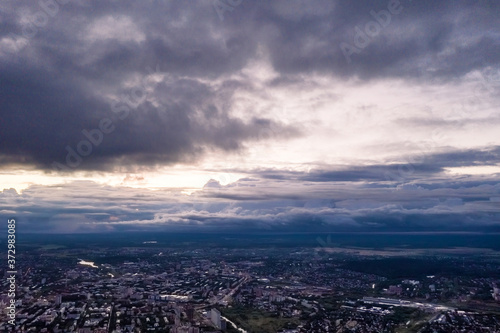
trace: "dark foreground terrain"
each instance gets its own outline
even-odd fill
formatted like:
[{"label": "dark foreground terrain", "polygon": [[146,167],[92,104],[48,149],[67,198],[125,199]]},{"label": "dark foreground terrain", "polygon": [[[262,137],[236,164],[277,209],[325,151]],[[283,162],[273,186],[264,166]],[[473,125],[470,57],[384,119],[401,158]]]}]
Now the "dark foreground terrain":
[{"label": "dark foreground terrain", "polygon": [[[500,332],[500,236],[495,234],[273,234],[142,234],[83,235],[19,235],[18,240],[15,304],[16,312],[14,323],[4,312],[0,320],[0,332],[27,332],[293,332]],[[0,300],[5,310],[11,298],[4,291]],[[9,291],[9,282],[4,278],[2,290]],[[4,269],[1,274],[9,278],[9,273]]]}]

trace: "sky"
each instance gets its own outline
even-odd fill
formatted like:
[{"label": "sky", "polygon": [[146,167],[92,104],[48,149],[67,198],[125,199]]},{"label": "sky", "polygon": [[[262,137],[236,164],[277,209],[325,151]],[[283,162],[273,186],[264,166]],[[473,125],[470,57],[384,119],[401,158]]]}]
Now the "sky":
[{"label": "sky", "polygon": [[430,231],[500,231],[500,1],[434,1],[212,0],[186,1],[150,0],[71,0],[9,1],[0,2],[0,215],[18,220],[18,227],[34,233],[73,233],[135,231],[243,232]]}]

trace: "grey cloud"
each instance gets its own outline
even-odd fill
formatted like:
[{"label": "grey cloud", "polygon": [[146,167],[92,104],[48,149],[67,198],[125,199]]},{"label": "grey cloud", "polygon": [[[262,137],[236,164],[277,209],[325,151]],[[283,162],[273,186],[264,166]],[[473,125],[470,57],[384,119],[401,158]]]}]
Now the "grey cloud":
[{"label": "grey cloud", "polygon": [[[78,168],[109,171],[119,165],[125,167],[195,161],[211,150],[240,151],[251,141],[271,139],[270,135],[287,138],[299,135],[297,126],[282,124],[254,116],[248,123],[231,115],[231,93],[250,82],[229,80],[218,91],[205,82],[239,72],[263,48],[269,55],[273,67],[282,76],[269,84],[298,84],[300,76],[318,72],[334,76],[371,78],[396,77],[458,78],[474,69],[498,66],[499,41],[489,32],[498,31],[499,25],[496,15],[500,5],[493,1],[471,2],[402,2],[403,12],[392,17],[391,22],[361,53],[353,55],[353,64],[347,65],[339,46],[340,41],[351,42],[356,28],[373,19],[369,11],[387,9],[388,1],[337,2],[320,0],[287,2],[246,1],[226,15],[222,23],[210,2],[189,2],[173,1],[137,2],[74,1],[58,6],[57,12],[34,25],[28,21],[43,11],[39,4],[27,1],[3,4],[1,42],[11,47],[13,33],[23,40],[23,29],[29,26],[37,28],[25,47],[17,52],[6,48],[0,59],[0,77],[2,84],[0,99],[0,163],[29,164],[47,170],[54,160],[64,164],[66,144],[74,148],[83,138],[80,131],[97,127],[102,118],[111,118],[117,128]],[[147,75],[146,68],[157,68],[169,78],[157,84],[150,96],[123,123],[116,119],[105,96],[130,94],[130,80]],[[99,22],[108,18],[134,24],[117,32],[101,30],[95,35]],[[331,175],[350,178],[361,176],[352,173]],[[457,35],[465,36],[467,43],[460,42]]]},{"label": "grey cloud", "polygon": [[309,172],[270,170],[254,170],[255,174],[261,177],[268,179],[285,181],[330,182],[357,182],[361,181],[368,182],[382,182],[386,181],[404,183],[411,181],[416,181],[424,179],[428,177],[440,176],[445,168],[456,167],[479,166],[495,165],[500,163],[500,146],[464,150],[448,149],[437,152],[413,155],[409,154],[410,157],[402,157],[395,161],[389,162],[382,164],[375,164],[363,166],[329,166],[324,169],[319,168],[313,169]]},{"label": "grey cloud", "polygon": [[179,190],[155,191],[122,187],[115,188],[90,182],[79,182],[50,186],[32,186],[21,193],[11,190],[4,190],[0,195],[1,200],[0,211],[21,220],[20,226],[27,230],[56,232],[91,231],[101,226],[107,230],[155,229],[166,230],[267,230],[290,231],[374,230],[385,231],[438,230],[488,230],[500,227],[500,208],[495,200],[500,196],[500,177],[490,176],[487,182],[479,177],[434,178],[424,177],[425,183],[411,182],[396,188],[385,182],[324,182],[308,181],[297,178],[286,182],[267,178],[244,178],[235,183],[224,186],[211,180],[204,189],[189,196],[182,195]]},{"label": "grey cloud", "polygon": [[489,117],[473,118],[466,118],[453,120],[440,118],[436,117],[419,117],[405,118],[395,121],[399,124],[407,126],[416,126],[426,128],[438,128],[440,129],[448,127],[448,128],[460,130],[466,128],[470,126],[481,126],[485,127],[492,126],[498,126],[500,123],[500,116],[496,115],[493,115]]},{"label": "grey cloud", "polygon": [[[90,131],[98,127],[102,119],[109,118],[115,131],[104,136],[102,145],[93,147],[92,155],[84,158],[78,169],[102,170],[140,166],[154,167],[159,164],[194,161],[211,150],[234,151],[243,150],[248,142],[283,137],[297,136],[299,132],[296,128],[259,117],[251,117],[249,122],[231,116],[230,104],[219,110],[215,104],[228,103],[231,94],[238,86],[222,84],[223,91],[216,91],[206,83],[198,82],[197,77],[215,77],[240,69],[253,52],[247,46],[249,39],[242,35],[235,36],[230,32],[224,33],[224,40],[216,40],[206,26],[215,22],[214,14],[205,12],[212,7],[202,3],[186,7],[178,3],[163,2],[156,8],[131,2],[109,3],[98,2],[84,3],[71,2],[60,6],[58,12],[29,40],[29,44],[12,57],[3,57],[0,62],[0,77],[2,81],[0,100],[1,123],[0,160],[1,164],[28,164],[43,169],[51,169],[53,161],[66,166],[67,145],[76,151],[79,143],[87,138],[82,135],[82,130]],[[148,100],[133,106],[122,103],[116,107],[130,110],[130,115],[123,121],[116,116],[103,94],[129,95],[135,91],[147,92],[141,87],[123,88],[123,82],[137,76],[143,78],[149,74],[146,69],[155,67],[169,77],[167,82],[160,82]],[[141,42],[114,39],[88,40],[93,37],[88,31],[96,21],[107,16],[130,18],[147,38]],[[11,10],[14,18],[8,27],[17,29],[4,31],[3,36],[9,39],[9,32],[21,34],[23,25],[22,18],[25,13],[41,12],[39,6],[29,2],[18,2]]]},{"label": "grey cloud", "polygon": [[[283,73],[295,73],[315,71],[326,72],[347,77],[356,76],[365,78],[384,77],[441,78],[446,79],[459,77],[469,72],[489,65],[498,66],[498,60],[494,57],[499,46],[498,42],[483,34],[477,33],[478,28],[491,32],[499,27],[493,13],[498,10],[498,4],[490,1],[480,3],[464,2],[433,2],[425,1],[415,2],[401,1],[403,10],[400,14],[392,16],[390,24],[371,40],[368,46],[352,56],[352,63],[348,64],[338,45],[343,42],[353,45],[357,26],[363,31],[366,24],[374,19],[369,12],[374,11],[387,10],[389,1],[361,1],[357,2],[335,2],[333,11],[324,16],[303,14],[299,19],[292,20],[266,7],[261,7],[262,21],[272,20],[272,31],[278,31],[268,38],[274,67]],[[464,45],[459,43],[458,33],[474,40]],[[310,6],[326,7],[322,2],[310,2]],[[446,49],[454,49],[457,51],[445,54]],[[475,16],[461,14],[475,11]]]},{"label": "grey cloud", "polygon": [[192,160],[199,157],[208,149],[234,151],[243,149],[247,142],[270,138],[268,133],[274,133],[274,138],[295,136],[299,134],[299,129],[263,118],[254,117],[248,123],[230,115],[228,111],[220,110],[213,104],[217,102],[217,92],[206,85],[193,80],[178,79],[172,83],[158,85],[151,97],[159,102],[160,106],[154,106],[149,100],[132,107],[123,102],[117,108],[125,108],[130,113],[125,120],[119,119],[120,113],[114,113],[112,107],[99,96],[91,93],[74,78],[69,77],[46,81],[54,73],[46,69],[4,66],[0,69],[3,80],[2,95],[0,99],[0,108],[3,121],[0,125],[1,137],[0,145],[1,161],[7,163],[32,164],[47,170],[53,162],[65,164],[67,144],[76,151],[78,143],[88,139],[82,134],[82,130],[90,131],[98,128],[101,120],[107,118],[111,120],[116,131],[105,135],[99,147],[94,146],[92,154],[84,160],[79,169],[112,169],[118,163],[123,166],[143,165],[150,166],[157,164]]},{"label": "grey cloud", "polygon": [[483,165],[494,165],[500,163],[500,146],[494,146],[481,149],[453,150],[446,152],[431,154],[426,158],[430,164],[437,165],[444,167],[478,166]]},{"label": "grey cloud", "polygon": [[[29,37],[25,46],[16,51],[12,33],[22,40],[29,15],[41,10],[39,3],[25,0],[0,4],[0,168],[12,163],[49,171],[54,161],[65,164],[67,145],[75,149],[82,140],[88,140],[81,131],[98,128],[102,119],[109,118],[115,128],[75,169],[82,170],[131,170],[178,163],[196,163],[209,154],[241,152],[256,141],[294,138],[304,134],[301,124],[281,122],[249,108],[241,118],[234,113],[234,97],[240,90],[265,95],[242,71],[251,61],[262,55],[269,60],[278,76],[263,83],[269,87],[291,87],[298,91],[316,88],[313,73],[351,81],[392,78],[430,83],[459,80],[473,70],[498,72],[500,45],[498,41],[500,3],[496,1],[401,1],[404,11],[391,17],[391,23],[347,63],[339,46],[341,42],[353,43],[356,27],[363,29],[373,18],[369,12],[386,9],[389,1],[244,1],[220,20],[210,1],[71,1],[64,5]],[[21,193],[11,190],[0,192],[0,211],[23,220],[22,227],[34,232],[65,232],[107,230],[222,228],[242,230],[426,230],[499,228],[500,216],[497,200],[500,195],[499,176],[449,176],[442,171],[451,167],[497,165],[500,161],[500,146],[462,150],[439,147],[408,160],[402,157],[369,165],[346,166],[322,165],[309,172],[274,170],[231,170],[246,177],[226,186],[212,181],[202,190],[187,197],[172,189],[162,191],[102,186],[92,182],[78,182],[54,186],[32,186]],[[462,128],[467,120],[445,120],[436,118],[398,120],[409,126]],[[498,119],[492,117],[472,121],[482,126]],[[116,21],[107,30],[97,25],[108,19]]]}]

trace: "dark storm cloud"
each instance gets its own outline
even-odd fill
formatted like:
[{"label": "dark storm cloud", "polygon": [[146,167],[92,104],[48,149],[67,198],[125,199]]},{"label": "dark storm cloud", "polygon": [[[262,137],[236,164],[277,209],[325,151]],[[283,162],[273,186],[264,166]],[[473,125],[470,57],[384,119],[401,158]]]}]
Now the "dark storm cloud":
[{"label": "dark storm cloud", "polygon": [[[179,1],[47,1],[25,1],[10,2],[1,4],[0,59],[0,161],[2,165],[14,163],[49,169],[54,161],[66,166],[67,146],[74,150],[84,138],[81,131],[99,128],[102,119],[110,118],[114,131],[104,135],[103,142],[77,165],[77,169],[109,170],[119,165],[125,167],[194,161],[212,150],[240,151],[253,141],[278,138],[287,138],[299,135],[298,127],[251,114],[243,120],[232,115],[232,93],[250,83],[227,78],[230,74],[237,73],[254,57],[261,46],[268,54],[273,67],[282,76],[270,84],[300,84],[298,76],[318,72],[334,76],[371,78],[398,77],[456,79],[473,70],[498,65],[499,43],[494,33],[500,29],[498,17],[500,5],[497,1],[416,1],[401,1],[401,12],[391,16],[390,22],[347,62],[339,46],[342,42],[353,44],[357,27],[364,30],[367,23],[375,20],[370,11],[388,10],[391,1],[245,1],[231,11],[224,13],[222,22],[210,1],[187,2]],[[147,98],[129,107],[130,115],[121,120],[110,105],[114,96],[129,96],[151,74],[146,68],[159,69],[161,81],[147,86]],[[373,173],[362,168],[354,171],[318,175],[319,178],[374,179]],[[223,80],[217,88],[206,80]]]},{"label": "dark storm cloud", "polygon": [[[227,32],[222,43],[216,41],[207,28],[215,19],[210,7],[202,4],[184,7],[177,3],[160,2],[158,9],[147,4],[139,7],[133,3],[109,3],[97,2],[81,4],[71,2],[59,6],[58,12],[28,40],[25,47],[2,58],[0,65],[2,88],[0,99],[1,124],[0,163],[30,164],[43,169],[51,168],[57,163],[57,169],[69,170],[78,169],[108,170],[120,166],[153,166],[157,164],[194,161],[208,150],[236,151],[244,149],[246,143],[256,140],[295,136],[300,133],[296,128],[257,116],[242,120],[231,115],[230,96],[239,86],[234,81],[221,85],[220,89],[198,81],[197,77],[215,77],[240,69],[252,53],[251,40]],[[139,30],[134,41],[135,31],[121,31],[122,35],[107,37],[103,40],[93,35],[92,22],[97,25],[103,17],[105,22],[116,17],[116,24],[133,21],[133,27]],[[17,32],[22,40],[22,18],[25,13],[41,13],[41,7],[27,2],[10,9],[18,18]],[[168,79],[153,85],[137,84],[124,88],[123,81],[139,76],[141,81],[154,74],[168,75]],[[84,140],[92,142],[82,130],[92,133],[99,129],[103,135],[94,134],[94,145],[83,144],[78,152],[78,146]],[[120,96],[118,101],[106,99],[103,93]],[[103,119],[110,132],[106,133],[100,128]],[[178,20],[188,20],[182,27],[175,27]],[[3,37],[13,36],[4,30]]]},{"label": "dark storm cloud", "polygon": [[479,149],[457,150],[433,154],[428,157],[428,159],[431,164],[438,165],[445,167],[458,167],[469,166],[492,165],[500,163],[500,145],[483,149]]},{"label": "dark storm cloud", "polygon": [[[411,182],[394,187],[384,182],[379,182],[377,188],[366,182],[315,182],[299,180],[282,181],[266,179],[242,179],[225,187],[213,181],[201,191],[188,196],[175,189],[156,191],[126,187],[112,187],[90,182],[73,182],[52,186],[32,186],[21,193],[11,190],[0,191],[0,213],[17,217],[24,232],[101,232],[105,230],[212,230],[251,231],[273,230],[280,231],[373,231],[500,230],[500,179],[498,174],[485,183],[481,177],[467,177],[425,178],[425,182]],[[293,197],[289,193],[299,193]]]},{"label": "dark storm cloud", "polygon": [[76,152],[79,142],[89,139],[81,132],[97,130],[102,119],[109,119],[114,133],[104,134],[100,146],[94,145],[92,155],[78,167],[84,168],[103,169],[113,167],[114,161],[126,158],[125,164],[151,165],[156,163],[185,161],[196,157],[209,147],[225,150],[240,150],[246,141],[259,140],[261,135],[273,128],[277,136],[290,136],[298,134],[297,130],[263,118],[255,118],[246,122],[232,116],[225,111],[219,110],[212,104],[217,94],[204,85],[193,81],[179,80],[170,85],[160,84],[155,91],[160,96],[161,108],[145,101],[132,108],[124,102],[117,104],[117,109],[122,108],[127,112],[125,120],[120,119],[123,113],[115,113],[110,105],[83,87],[79,87],[73,78],[45,80],[53,74],[49,70],[20,67],[5,67],[1,69],[3,82],[0,104],[2,115],[0,148],[5,162],[31,163],[43,168],[49,168],[54,161],[64,164],[68,152],[64,147],[69,146]]},{"label": "dark storm cloud", "polygon": [[[499,41],[491,32],[498,30],[499,24],[496,15],[500,9],[499,4],[493,1],[474,2],[470,1],[443,1],[439,2],[423,1],[414,2],[408,1],[393,2],[399,3],[400,13],[391,16],[388,24],[372,37],[366,34],[367,24],[377,21],[371,12],[388,11],[388,6],[394,1],[313,1],[307,3],[310,8],[307,12],[293,0],[291,5],[278,1],[260,7],[252,18],[267,23],[270,31],[266,40],[269,46],[274,67],[283,73],[299,73],[311,71],[329,72],[335,75],[371,78],[383,76],[421,78],[457,78],[475,69],[498,65]],[[357,48],[357,52],[352,54],[349,64],[340,47],[342,41]],[[356,47],[355,40],[359,35],[357,27],[366,40],[366,45]],[[238,12],[234,16],[247,14]]]},{"label": "dark storm cloud", "polygon": [[371,230],[388,231],[475,231],[500,231],[500,226],[497,221],[500,221],[500,213],[489,214],[479,212],[463,214],[463,213],[444,212],[439,214],[403,214],[399,213],[393,214],[376,214],[363,216],[354,218],[355,221]]},{"label": "dark storm cloud", "polygon": [[[400,170],[409,168],[407,164],[394,164],[390,165],[375,165],[363,167],[351,167],[346,170],[328,171],[317,170],[300,178],[307,181],[323,182],[334,181],[378,181],[391,180],[388,174],[396,172],[396,173]],[[430,175],[441,171],[443,170],[439,166],[423,164],[411,165],[414,170],[412,174],[417,173],[421,175],[426,174]]]},{"label": "dark storm cloud", "polygon": [[312,182],[348,182],[365,181],[382,182],[387,181],[406,182],[412,180],[419,180],[440,175],[446,168],[496,165],[500,163],[500,147],[494,146],[481,149],[468,149],[464,150],[450,149],[442,152],[417,155],[413,156],[411,155],[405,160],[382,164],[376,164],[364,166],[330,167],[327,169],[315,169],[308,172],[272,170],[256,170],[254,174],[266,179],[272,179],[278,181],[288,181],[292,180]]},{"label": "dark storm cloud", "polygon": [[[408,127],[419,127],[427,129],[442,129],[446,128],[460,130],[476,126],[486,127],[491,126],[499,126],[500,122],[500,115],[494,113],[486,117],[471,117],[475,115],[471,111],[471,114],[461,119],[446,119],[435,116],[423,117],[409,117],[396,120],[396,123]],[[481,106],[481,101],[476,97],[476,106]],[[497,106],[494,105],[486,105],[493,109]]]}]

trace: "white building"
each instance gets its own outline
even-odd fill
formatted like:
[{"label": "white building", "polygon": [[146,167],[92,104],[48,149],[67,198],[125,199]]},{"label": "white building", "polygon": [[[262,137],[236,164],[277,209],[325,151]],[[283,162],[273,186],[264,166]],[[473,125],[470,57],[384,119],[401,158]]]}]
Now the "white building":
[{"label": "white building", "polygon": [[211,321],[217,328],[221,329],[221,313],[215,308],[211,310],[210,317]]}]

